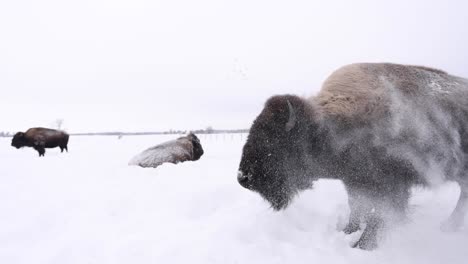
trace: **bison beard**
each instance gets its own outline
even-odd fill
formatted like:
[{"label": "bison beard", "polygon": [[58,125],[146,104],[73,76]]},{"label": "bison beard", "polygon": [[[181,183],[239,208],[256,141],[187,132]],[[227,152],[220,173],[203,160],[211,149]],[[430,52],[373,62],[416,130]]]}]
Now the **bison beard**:
[{"label": "bison beard", "polygon": [[364,249],[376,248],[378,232],[394,217],[404,218],[410,195],[410,187],[417,185],[432,186],[447,180],[457,181],[461,188],[461,195],[454,211],[446,223],[445,228],[458,229],[463,222],[468,203],[468,81],[441,71],[423,67],[391,64],[354,64],[339,69],[327,79],[318,95],[309,99],[304,99],[293,95],[275,96],[267,101],[263,110],[253,123],[243,151],[238,174],[238,181],[243,187],[259,193],[276,210],[285,209],[298,192],[311,187],[313,182],[320,178],[338,179],[343,182],[348,193],[351,212],[349,222],[344,231],[348,234],[359,230],[361,222],[367,225],[355,246]]}]

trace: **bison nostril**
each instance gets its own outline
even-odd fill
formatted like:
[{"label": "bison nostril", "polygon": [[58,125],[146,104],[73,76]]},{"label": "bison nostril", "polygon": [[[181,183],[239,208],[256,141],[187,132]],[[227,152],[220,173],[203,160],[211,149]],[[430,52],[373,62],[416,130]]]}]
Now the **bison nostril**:
[{"label": "bison nostril", "polygon": [[238,172],[237,178],[239,183],[246,183],[249,179],[249,177],[241,172]]}]

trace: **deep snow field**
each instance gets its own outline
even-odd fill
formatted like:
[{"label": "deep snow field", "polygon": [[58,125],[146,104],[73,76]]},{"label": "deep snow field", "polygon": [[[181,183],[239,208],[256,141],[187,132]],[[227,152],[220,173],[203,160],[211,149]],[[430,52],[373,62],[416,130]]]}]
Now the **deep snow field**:
[{"label": "deep snow field", "polygon": [[60,154],[59,149],[48,149],[44,158],[39,158],[37,152],[30,148],[16,149],[10,146],[11,138],[0,138],[0,264],[78,263],[113,263],[270,263],[357,263],[361,264],[392,263],[430,264],[435,263],[468,263],[468,228],[456,233],[445,233],[439,230],[440,223],[448,216],[455,205],[459,192],[457,184],[449,183],[436,190],[415,190],[408,221],[391,229],[382,239],[380,247],[372,252],[350,248],[349,244],[360,234],[345,235],[336,228],[345,225],[349,212],[345,190],[339,181],[318,181],[314,189],[301,193],[287,210],[275,213],[259,195],[242,188],[236,181],[236,172],[246,135],[199,135],[205,153],[199,161],[164,165],[155,169],[127,166],[128,162],[133,156],[147,148],[178,136],[124,136],[121,140],[111,136],[70,137],[69,153]]}]

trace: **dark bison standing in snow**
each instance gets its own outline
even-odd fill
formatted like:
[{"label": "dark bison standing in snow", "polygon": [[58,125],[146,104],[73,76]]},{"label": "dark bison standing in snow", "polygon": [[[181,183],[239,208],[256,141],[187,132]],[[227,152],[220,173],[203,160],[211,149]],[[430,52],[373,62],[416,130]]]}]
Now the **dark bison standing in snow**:
[{"label": "dark bison standing in snow", "polygon": [[449,229],[458,229],[463,222],[468,205],[468,80],[448,74],[442,71],[424,67],[392,64],[378,64],[364,63],[345,66],[333,73],[324,83],[320,92],[316,96],[306,99],[291,95],[275,96],[267,101],[263,110],[253,123],[243,151],[238,174],[238,181],[243,187],[259,193],[276,211],[285,208],[299,191],[312,187],[312,182],[320,178],[338,179],[343,182],[348,193],[351,214],[345,233],[357,231],[362,223],[367,224],[355,247],[371,249],[377,246],[377,235],[389,220],[405,216],[411,187],[416,185],[433,186],[448,180],[460,184],[461,194],[455,209],[443,227]]},{"label": "dark bison standing in snow", "polygon": [[137,165],[143,167],[151,167],[155,168],[162,164],[167,162],[176,164],[180,162],[189,161],[197,161],[204,153],[200,141],[196,135],[190,132],[187,136],[181,137],[158,145],[150,148],[144,151],[131,159],[128,165]]},{"label": "dark bison standing in snow", "polygon": [[45,148],[51,148],[60,147],[61,151],[66,150],[68,153],[67,143],[68,145],[69,135],[62,131],[51,129],[38,127],[36,128],[31,128],[24,132],[17,132],[13,137],[11,145],[16,148],[27,147],[33,147],[39,154],[39,156],[44,156],[45,152]]}]

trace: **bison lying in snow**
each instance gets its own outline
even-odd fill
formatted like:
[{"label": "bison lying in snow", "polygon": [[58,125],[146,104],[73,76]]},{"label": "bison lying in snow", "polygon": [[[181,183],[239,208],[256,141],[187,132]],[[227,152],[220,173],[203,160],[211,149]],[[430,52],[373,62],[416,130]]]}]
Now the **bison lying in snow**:
[{"label": "bison lying in snow", "polygon": [[60,147],[62,153],[64,149],[68,152],[67,143],[68,145],[69,135],[62,131],[51,129],[38,127],[36,128],[31,128],[24,132],[17,132],[13,137],[11,145],[16,148],[27,147],[33,147],[39,154],[39,156],[44,156],[45,152],[45,148],[51,148]]},{"label": "bison lying in snow", "polygon": [[129,165],[137,165],[143,167],[151,167],[155,168],[160,165],[167,162],[176,164],[180,162],[189,161],[194,161],[200,159],[204,152],[199,140],[197,136],[190,132],[187,136],[172,140],[150,148],[144,151],[130,160]]},{"label": "bison lying in snow", "polygon": [[238,174],[238,181],[243,187],[259,193],[276,211],[285,208],[299,191],[312,187],[312,182],[320,178],[338,179],[343,182],[348,193],[351,212],[349,222],[344,231],[349,233],[359,230],[361,222],[366,224],[364,231],[354,246],[365,249],[371,249],[377,246],[377,234],[393,216],[405,217],[411,187],[417,185],[432,186],[447,180],[455,181],[460,185],[461,193],[455,209],[443,227],[457,230],[463,222],[468,205],[468,80],[426,67],[367,63],[349,65],[334,72],[324,83],[318,95],[307,99],[291,95],[275,96],[267,101],[263,110],[253,123],[243,151]]}]

